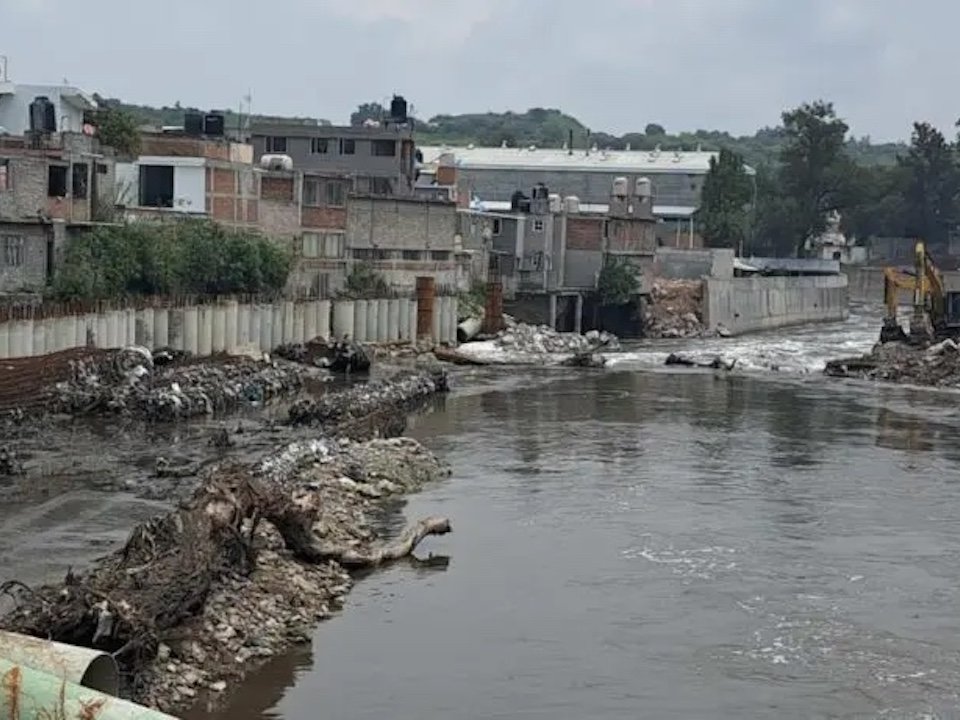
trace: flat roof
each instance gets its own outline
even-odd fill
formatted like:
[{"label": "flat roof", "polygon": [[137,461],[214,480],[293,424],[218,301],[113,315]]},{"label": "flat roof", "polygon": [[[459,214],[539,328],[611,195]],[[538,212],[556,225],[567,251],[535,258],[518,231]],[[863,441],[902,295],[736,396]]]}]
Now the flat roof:
[{"label": "flat roof", "polygon": [[251,137],[279,136],[285,137],[327,138],[331,139],[344,137],[358,139],[413,139],[413,129],[409,126],[401,126],[393,125],[369,127],[361,126],[305,125],[306,124],[269,122],[253,124],[250,131]]},{"label": "flat roof", "polygon": [[[704,174],[709,171],[710,161],[720,153],[711,151],[634,150],[574,150],[541,148],[417,146],[423,155],[424,165],[438,162],[441,155],[450,154],[454,156],[456,166],[463,169],[492,170],[525,170],[621,173],[629,174],[644,173],[673,173]],[[753,168],[744,166],[749,175],[755,174]]]},{"label": "flat roof", "polygon": [[[690,217],[696,212],[697,208],[692,206],[653,205],[653,212],[655,216],[668,218],[677,217]],[[512,201],[491,201],[479,200],[471,205],[471,209],[478,212],[505,213],[510,213],[512,209]],[[581,203],[579,205],[579,214],[607,214],[609,210],[609,204],[593,203]]]}]

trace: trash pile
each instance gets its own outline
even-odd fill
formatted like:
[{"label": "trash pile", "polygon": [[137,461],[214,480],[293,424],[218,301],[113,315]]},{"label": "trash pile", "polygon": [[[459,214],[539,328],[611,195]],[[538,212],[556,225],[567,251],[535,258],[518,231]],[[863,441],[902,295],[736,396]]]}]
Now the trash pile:
[{"label": "trash pile", "polygon": [[[256,533],[257,559],[255,570],[248,575],[227,573],[214,584],[200,613],[161,641],[156,658],[135,678],[134,700],[169,713],[188,709],[202,693],[214,700],[240,685],[245,675],[261,663],[288,650],[294,644],[309,643],[315,624],[340,611],[353,580],[337,562],[314,564],[297,562],[271,523],[260,522]],[[326,543],[336,546],[365,546],[377,538],[367,517],[378,498],[414,491],[450,475],[450,467],[413,439],[401,438],[361,443],[318,441],[309,453],[302,443],[282,449],[260,464],[292,478],[305,492],[316,494],[321,512],[313,532]]]},{"label": "trash pile", "polygon": [[877,344],[869,354],[858,357],[846,358],[828,361],[824,373],[830,376],[867,379],[936,387],[960,387],[960,346],[954,340],[948,339],[929,347],[923,348],[899,342]]},{"label": "trash pile", "polygon": [[50,391],[46,407],[48,411],[73,415],[94,414],[127,414],[154,421],[167,421],[228,411],[244,404],[262,403],[272,398],[292,393],[301,387],[302,373],[296,366],[246,358],[233,358],[224,362],[191,362],[177,359],[158,367],[150,350],[140,347],[131,347],[109,353],[71,361],[71,378],[56,384]]},{"label": "trash pile", "polygon": [[644,336],[650,338],[679,338],[696,337],[702,335],[705,329],[701,320],[703,284],[700,280],[676,280],[656,279],[650,293],[650,303],[646,306],[644,314]]},{"label": "trash pile", "polygon": [[466,343],[460,346],[456,352],[459,356],[476,364],[569,364],[574,358],[590,356],[602,351],[616,351],[620,349],[619,339],[613,334],[593,330],[583,334],[556,331],[545,325],[537,326],[517,322],[505,315],[506,328],[491,340]]},{"label": "trash pile", "polygon": [[410,408],[422,402],[431,396],[448,391],[448,377],[443,369],[433,369],[413,374],[357,385],[345,391],[327,393],[317,397],[304,398],[295,402],[289,409],[289,419],[293,425],[317,425],[323,427],[346,424],[353,420],[386,413],[403,414]]},{"label": "trash pile", "polygon": [[326,368],[334,372],[366,372],[370,370],[371,362],[368,352],[358,343],[346,340],[329,343],[321,339],[316,339],[303,344],[285,344],[278,347],[273,351],[275,356],[297,363]]}]

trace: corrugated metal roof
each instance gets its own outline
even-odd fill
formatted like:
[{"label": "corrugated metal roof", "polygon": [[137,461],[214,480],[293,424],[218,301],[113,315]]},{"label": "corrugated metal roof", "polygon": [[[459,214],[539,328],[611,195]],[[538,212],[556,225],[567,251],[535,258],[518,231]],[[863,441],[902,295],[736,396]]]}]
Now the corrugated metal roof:
[{"label": "corrugated metal roof", "polygon": [[[688,217],[694,214],[698,208],[687,206],[676,206],[654,205],[653,214],[659,217]],[[510,201],[493,201],[476,199],[471,205],[472,209],[483,212],[507,213],[511,212],[512,206]],[[609,204],[591,203],[579,203],[579,210],[581,214],[606,214],[609,210]]]},{"label": "corrugated metal roof", "polygon": [[[528,148],[511,148],[418,146],[422,152],[424,163],[435,163],[441,155],[447,153],[454,155],[458,166],[465,169],[560,170],[585,172],[672,173],[705,174],[709,169],[710,159],[719,153],[713,152],[638,151],[602,150],[587,152],[581,149],[571,153],[564,149]],[[747,168],[749,173],[753,173],[752,168]]]}]

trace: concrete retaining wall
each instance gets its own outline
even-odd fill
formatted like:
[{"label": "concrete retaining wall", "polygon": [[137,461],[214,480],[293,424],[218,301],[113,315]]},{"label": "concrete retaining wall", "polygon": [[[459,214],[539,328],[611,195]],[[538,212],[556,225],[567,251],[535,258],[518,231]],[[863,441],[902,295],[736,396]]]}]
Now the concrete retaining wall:
[{"label": "concrete retaining wall", "polygon": [[[303,343],[319,336],[327,339],[349,337],[362,342],[411,342],[416,336],[417,301],[407,299],[337,300],[243,304],[233,301],[213,305],[119,310],[0,322],[0,359],[37,356],[84,346],[109,349],[138,344],[153,348],[168,347],[202,356],[221,352],[234,353],[255,350],[268,353],[283,342]],[[457,297],[435,297],[432,342],[456,344]]]},{"label": "concrete retaining wall", "polygon": [[849,295],[851,302],[874,303],[884,303],[884,276],[882,267],[852,266],[845,266],[843,270],[849,279]]},{"label": "concrete retaining wall", "polygon": [[849,315],[848,282],[846,275],[808,277],[759,277],[724,279],[705,278],[704,303],[704,320],[708,328],[714,329],[722,323],[733,335],[806,323],[845,320]]}]

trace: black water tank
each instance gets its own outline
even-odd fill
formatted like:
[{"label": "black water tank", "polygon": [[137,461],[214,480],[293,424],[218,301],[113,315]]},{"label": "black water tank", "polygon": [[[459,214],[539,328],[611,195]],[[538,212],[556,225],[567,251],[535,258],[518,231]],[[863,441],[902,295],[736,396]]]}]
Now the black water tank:
[{"label": "black water tank", "polygon": [[184,131],[186,135],[197,136],[204,134],[204,116],[202,112],[189,110],[184,113]]},{"label": "black water tank", "polygon": [[532,195],[533,199],[541,199],[545,200],[549,198],[549,193],[548,188],[543,184],[541,183],[533,188]]},{"label": "black water tank", "polygon": [[56,132],[57,123],[56,118],[56,109],[54,105],[47,96],[38,96],[29,104],[29,123],[30,131],[34,133],[52,133]]},{"label": "black water tank", "polygon": [[204,117],[203,124],[203,135],[218,137],[225,135],[225,115],[221,112],[211,112]]},{"label": "black water tank", "polygon": [[408,105],[406,100],[400,95],[394,95],[391,103],[390,110],[391,120],[395,123],[406,123],[408,119]]}]

